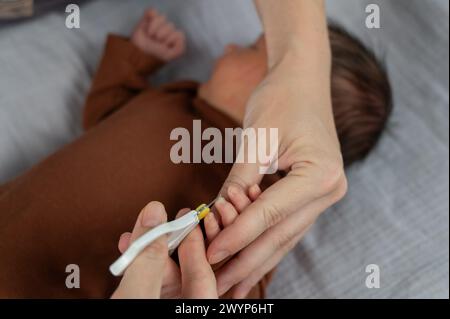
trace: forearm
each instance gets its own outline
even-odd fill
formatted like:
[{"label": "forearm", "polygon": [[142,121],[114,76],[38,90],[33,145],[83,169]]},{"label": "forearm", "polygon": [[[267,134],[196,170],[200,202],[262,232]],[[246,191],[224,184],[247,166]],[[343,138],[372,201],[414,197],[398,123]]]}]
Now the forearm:
[{"label": "forearm", "polygon": [[268,57],[269,69],[280,63],[285,59],[289,59],[294,56],[298,64],[309,64],[322,65],[324,69],[329,68],[330,62],[330,52],[328,34],[324,0],[254,0],[264,27],[268,51]]},{"label": "forearm", "polygon": [[288,114],[296,114],[300,117],[310,116],[314,113],[335,135],[331,103],[331,54],[325,10],[325,4],[323,0],[255,0],[265,31],[268,55],[268,66],[270,71],[265,82],[271,85],[270,91],[273,96],[277,96],[277,104],[283,104],[285,109],[293,108]]}]

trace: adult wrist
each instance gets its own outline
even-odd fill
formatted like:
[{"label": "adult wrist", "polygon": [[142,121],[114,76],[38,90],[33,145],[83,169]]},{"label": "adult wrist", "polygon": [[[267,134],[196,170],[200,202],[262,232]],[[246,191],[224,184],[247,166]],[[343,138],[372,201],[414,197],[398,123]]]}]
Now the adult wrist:
[{"label": "adult wrist", "polygon": [[331,68],[331,49],[328,41],[324,41],[321,43],[318,41],[303,41],[298,38],[291,37],[278,43],[274,41],[271,45],[267,47],[268,59],[268,68],[271,70],[276,67],[283,64],[289,64],[292,70],[310,68],[323,69],[328,72]]}]

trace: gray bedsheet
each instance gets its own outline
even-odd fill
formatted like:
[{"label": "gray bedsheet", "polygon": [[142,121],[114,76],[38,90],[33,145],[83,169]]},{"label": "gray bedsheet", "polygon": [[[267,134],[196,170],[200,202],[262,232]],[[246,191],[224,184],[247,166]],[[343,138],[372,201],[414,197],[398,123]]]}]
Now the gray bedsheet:
[{"label": "gray bedsheet", "polygon": [[[386,62],[394,89],[395,111],[380,144],[366,160],[352,167],[348,173],[350,185],[347,197],[324,214],[306,237],[281,263],[269,291],[270,297],[305,298],[397,298],[410,297],[449,298],[449,111],[448,0],[380,0],[374,1],[332,0],[328,2],[329,16],[352,31],[377,52]],[[22,172],[53,151],[81,134],[80,121],[81,107],[100,56],[107,31],[128,34],[145,8],[151,4],[167,13],[176,23],[187,31],[189,47],[188,54],[158,75],[157,82],[183,78],[206,79],[215,58],[228,42],[248,43],[257,37],[261,29],[251,0],[216,0],[124,1],[98,0],[86,3],[81,8],[81,30],[69,30],[64,27],[65,12],[53,12],[30,22],[0,28],[0,182],[4,182]],[[380,4],[382,29],[369,30],[364,27],[365,7],[369,3]],[[381,272],[381,288],[367,289],[365,267],[369,264],[378,264]]]}]

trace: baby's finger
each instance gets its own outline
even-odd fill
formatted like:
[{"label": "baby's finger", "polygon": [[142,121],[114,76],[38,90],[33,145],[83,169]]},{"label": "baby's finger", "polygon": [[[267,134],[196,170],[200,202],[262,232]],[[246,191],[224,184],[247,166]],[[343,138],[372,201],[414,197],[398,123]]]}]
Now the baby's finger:
[{"label": "baby's finger", "polygon": [[234,206],[229,202],[227,201],[222,197],[221,197],[215,202],[215,207],[220,215],[223,227],[226,227],[232,224],[238,215],[238,213]]},{"label": "baby's finger", "polygon": [[250,205],[251,201],[242,189],[237,187],[233,185],[231,185],[227,190],[227,194],[231,202],[239,213],[243,211]]},{"label": "baby's finger", "polygon": [[251,201],[255,201],[261,194],[262,192],[259,186],[260,185],[254,184],[249,189],[249,196],[251,200]]},{"label": "baby's finger", "polygon": [[138,33],[144,33],[144,35],[147,31],[149,18],[148,20],[147,15],[148,14],[144,14],[144,15],[140,20],[134,29],[133,34],[134,35],[136,35]]},{"label": "baby's finger", "polygon": [[208,243],[212,241],[219,233],[220,231],[220,227],[218,222],[214,213],[210,213],[205,217],[204,222],[204,224],[207,240]]},{"label": "baby's finger", "polygon": [[166,17],[162,15],[157,15],[149,22],[148,29],[148,34],[153,37],[155,36],[156,32],[162,25],[166,23]]},{"label": "baby's finger", "polygon": [[170,34],[175,32],[175,26],[171,23],[166,23],[168,24],[161,25],[159,29],[157,30],[156,30],[155,38],[162,41],[166,39]]},{"label": "baby's finger", "polygon": [[166,43],[175,51],[183,51],[184,49],[185,36],[183,35],[185,34],[180,31],[177,31],[173,33],[167,38]]}]

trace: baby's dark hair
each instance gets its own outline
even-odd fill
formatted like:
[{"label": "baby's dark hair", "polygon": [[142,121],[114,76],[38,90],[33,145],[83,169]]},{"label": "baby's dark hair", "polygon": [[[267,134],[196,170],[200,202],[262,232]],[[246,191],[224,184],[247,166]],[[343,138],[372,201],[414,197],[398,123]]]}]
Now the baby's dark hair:
[{"label": "baby's dark hair", "polygon": [[391,88],[388,77],[384,68],[372,52],[358,40],[340,27],[331,24],[329,31],[332,55],[332,75],[331,79],[333,111],[338,135],[345,165],[347,166],[356,161],[362,159],[373,149],[380,137],[392,109],[392,101]]}]

